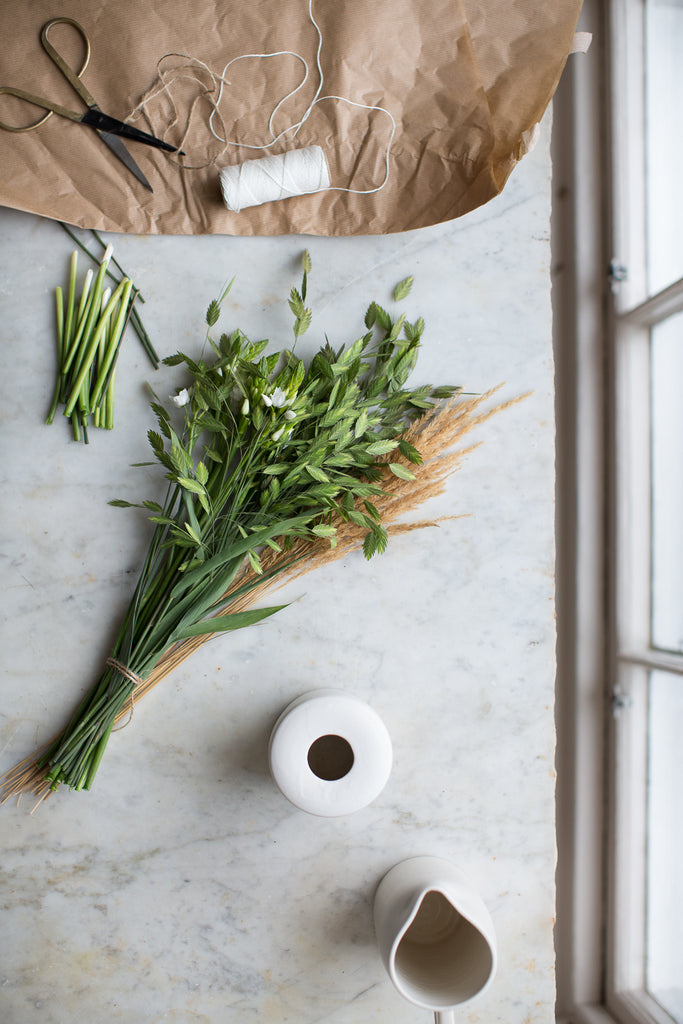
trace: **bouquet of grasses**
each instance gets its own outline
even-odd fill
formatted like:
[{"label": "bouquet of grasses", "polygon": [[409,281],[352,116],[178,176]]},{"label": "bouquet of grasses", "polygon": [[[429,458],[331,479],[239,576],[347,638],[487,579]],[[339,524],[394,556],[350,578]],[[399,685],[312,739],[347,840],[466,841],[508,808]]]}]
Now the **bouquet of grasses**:
[{"label": "bouquet of grasses", "polygon": [[[404,514],[440,491],[468,449],[454,449],[466,432],[493,412],[478,408],[488,396],[464,397],[455,386],[406,386],[418,355],[424,322],[392,317],[375,302],[367,309],[364,334],[351,344],[335,350],[327,341],[307,365],[296,353],[296,340],[307,330],[312,317],[306,302],[310,258],[305,254],[302,285],[291,290],[289,302],[294,316],[294,346],[268,354],[266,341],[253,343],[240,330],[210,338],[228,289],[208,307],[205,355],[196,360],[181,352],[164,360],[169,365],[185,364],[189,379],[169,410],[155,399],[152,405],[159,427],[149,432],[150,446],[168,481],[164,502],[142,501],[154,529],[131,602],[104,670],[65,728],[52,742],[4,775],[4,799],[29,791],[43,798],[61,785],[90,790],[113,729],[141,696],[210,637],[259,622],[284,606],[253,607],[266,591],[362,546],[366,559],[385,550],[389,530],[411,530],[427,525],[424,521],[402,524]],[[394,292],[397,300],[407,296],[412,280],[407,278]]]}]

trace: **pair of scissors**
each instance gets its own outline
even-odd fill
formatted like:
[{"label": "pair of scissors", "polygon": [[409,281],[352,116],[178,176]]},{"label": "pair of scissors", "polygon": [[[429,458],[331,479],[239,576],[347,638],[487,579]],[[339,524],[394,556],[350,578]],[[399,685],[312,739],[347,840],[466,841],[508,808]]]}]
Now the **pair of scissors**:
[{"label": "pair of scissors", "polygon": [[[151,135],[102,112],[92,96],[80,79],[89,64],[91,48],[87,34],[75,20],[67,17],[59,17],[46,22],[41,31],[41,43],[50,57],[88,108],[84,114],[72,111],[58,104],[20,89],[7,86],[0,87],[0,94],[7,94],[15,96],[47,111],[45,115],[37,121],[28,125],[16,127],[0,121],[0,128],[13,132],[25,132],[34,130],[46,122],[53,113],[72,121],[86,125],[94,129],[100,138],[146,188],[153,191],[149,182],[124,145],[122,138],[133,140],[169,152],[184,155],[181,150]],[[50,29],[57,24],[69,24],[77,30],[85,44],[86,52],[81,68],[77,73],[69,66],[48,39]]]}]

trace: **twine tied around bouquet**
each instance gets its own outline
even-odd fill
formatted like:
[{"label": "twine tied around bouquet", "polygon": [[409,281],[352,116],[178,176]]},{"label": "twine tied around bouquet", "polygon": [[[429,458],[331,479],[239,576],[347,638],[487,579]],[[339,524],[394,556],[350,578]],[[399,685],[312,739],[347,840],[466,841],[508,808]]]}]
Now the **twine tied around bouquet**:
[{"label": "twine tied around bouquet", "polygon": [[127,721],[113,728],[112,732],[119,731],[129,725],[132,720],[134,709],[134,696],[135,690],[143,683],[143,679],[134,672],[128,667],[113,657],[108,657],[105,665],[112,667],[124,677],[134,684],[134,689],[130,695],[130,713]]}]

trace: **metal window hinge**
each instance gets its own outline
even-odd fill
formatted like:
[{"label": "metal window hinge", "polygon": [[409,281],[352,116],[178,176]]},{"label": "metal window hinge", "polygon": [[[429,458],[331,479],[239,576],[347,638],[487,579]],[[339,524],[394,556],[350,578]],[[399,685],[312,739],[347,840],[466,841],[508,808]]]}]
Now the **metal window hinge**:
[{"label": "metal window hinge", "polygon": [[624,265],[620,263],[615,259],[611,259],[609,267],[609,272],[608,277],[612,293],[618,292],[620,284],[628,279],[628,268]]},{"label": "metal window hinge", "polygon": [[615,689],[612,694],[611,703],[611,710],[614,717],[625,711],[630,709],[633,705],[633,700],[631,696],[617,689]]}]

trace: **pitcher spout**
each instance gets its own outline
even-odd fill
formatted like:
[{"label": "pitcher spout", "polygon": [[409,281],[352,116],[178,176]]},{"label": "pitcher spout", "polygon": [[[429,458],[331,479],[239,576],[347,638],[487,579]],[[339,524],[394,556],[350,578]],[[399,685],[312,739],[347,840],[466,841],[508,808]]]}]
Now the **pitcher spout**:
[{"label": "pitcher spout", "polygon": [[488,910],[469,880],[454,864],[436,857],[416,857],[399,863],[384,876],[375,894],[374,915],[377,938],[384,965],[394,985],[404,998],[415,1005],[445,1014],[453,1007],[469,1000],[483,992],[494,976],[496,964],[496,944],[494,926]]}]

